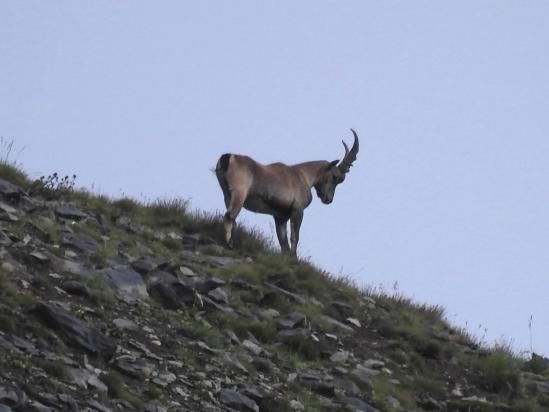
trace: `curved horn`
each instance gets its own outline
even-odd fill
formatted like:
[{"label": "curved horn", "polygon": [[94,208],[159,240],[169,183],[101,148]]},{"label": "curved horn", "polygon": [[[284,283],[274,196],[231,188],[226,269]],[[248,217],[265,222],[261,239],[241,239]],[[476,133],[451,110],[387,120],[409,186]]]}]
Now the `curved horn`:
[{"label": "curved horn", "polygon": [[346,173],[349,171],[352,164],[356,159],[359,148],[359,142],[358,137],[355,131],[351,127],[351,130],[354,136],[354,142],[352,147],[350,151],[345,141],[342,141],[345,149],[345,155],[338,166],[341,172]]}]

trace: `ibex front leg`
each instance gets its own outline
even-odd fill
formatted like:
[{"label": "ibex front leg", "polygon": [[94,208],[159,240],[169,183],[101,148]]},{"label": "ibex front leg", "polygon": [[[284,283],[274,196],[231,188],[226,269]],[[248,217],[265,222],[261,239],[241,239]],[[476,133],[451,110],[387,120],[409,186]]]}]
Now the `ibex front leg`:
[{"label": "ibex front leg", "polygon": [[283,253],[287,253],[291,250],[288,243],[287,232],[287,225],[288,219],[279,218],[275,217],[275,222],[277,237]]},{"label": "ibex front leg", "polygon": [[291,226],[291,253],[293,256],[297,256],[297,247],[299,239],[299,232],[303,217],[303,211],[296,211],[292,213],[290,220]]}]

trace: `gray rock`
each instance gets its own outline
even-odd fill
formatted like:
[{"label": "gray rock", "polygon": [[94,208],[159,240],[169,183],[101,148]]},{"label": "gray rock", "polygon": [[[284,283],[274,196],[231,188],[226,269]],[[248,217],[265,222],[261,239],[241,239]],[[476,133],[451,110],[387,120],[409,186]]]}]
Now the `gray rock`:
[{"label": "gray rock", "polygon": [[216,288],[208,292],[207,295],[216,302],[221,303],[227,304],[229,303],[229,299],[227,294],[224,290],[220,288]]},{"label": "gray rock", "polygon": [[157,268],[158,264],[151,258],[148,256],[144,256],[134,260],[131,264],[132,268],[138,272],[142,274],[145,274],[150,272]]},{"label": "gray rock", "polygon": [[23,351],[35,356],[39,354],[39,352],[36,347],[33,343],[27,340],[14,335],[10,338],[15,347]]},{"label": "gray rock", "polygon": [[179,252],[178,256],[183,259],[195,263],[206,264],[213,267],[221,267],[233,265],[237,264],[241,262],[241,260],[225,256],[216,256],[199,254],[188,250],[184,250]]},{"label": "gray rock", "polygon": [[323,380],[319,377],[315,375],[303,373],[298,376],[298,381],[306,387],[321,395],[329,397],[335,397],[335,388],[332,382],[328,382]]},{"label": "gray rock", "polygon": [[337,311],[341,316],[343,318],[350,317],[353,313],[353,307],[350,305],[346,303],[339,301],[336,301],[332,302],[332,305]]},{"label": "gray rock", "polygon": [[132,303],[139,300],[145,300],[149,298],[146,285],[141,275],[130,267],[125,265],[116,265],[109,268],[103,269],[100,273],[113,288],[122,300]]},{"label": "gray rock", "polygon": [[349,379],[340,378],[336,378],[334,382],[335,387],[346,394],[348,396],[358,396],[362,394],[362,390],[356,385],[356,383]]},{"label": "gray rock", "polygon": [[185,266],[179,266],[179,268],[175,272],[179,279],[179,276],[189,277],[193,277],[200,276],[191,269]]},{"label": "gray rock", "polygon": [[291,312],[281,316],[277,318],[277,326],[281,329],[293,329],[299,327],[304,326],[306,318],[306,316],[299,312]]},{"label": "gray rock", "polygon": [[364,360],[363,365],[367,368],[376,369],[380,369],[384,367],[385,366],[385,362],[375,359],[369,359],[365,361]]},{"label": "gray rock", "polygon": [[52,254],[49,254],[50,262],[51,267],[55,272],[63,274],[70,274],[84,277],[89,278],[95,275],[95,272],[93,271],[83,263],[66,259],[59,258]]},{"label": "gray rock", "polygon": [[[445,409],[443,404],[430,396],[426,394],[421,394],[416,397],[416,404],[420,407],[427,410],[432,410],[437,411]],[[476,396],[468,398],[462,398],[462,400],[466,402],[469,401],[473,402],[477,402],[479,398],[478,399]]]},{"label": "gray rock", "polygon": [[222,389],[220,392],[220,401],[224,404],[229,406],[239,411],[248,411],[259,412],[259,407],[256,402],[246,396],[239,393],[233,390],[227,389]]},{"label": "gray rock", "polygon": [[249,340],[244,340],[241,345],[254,354],[257,355],[261,354],[263,351],[263,350],[260,346]]},{"label": "gray rock", "polygon": [[115,361],[115,365],[118,370],[126,374],[135,378],[142,379],[150,377],[155,371],[154,365],[141,358],[137,358],[127,355],[122,355],[124,356],[117,357]]},{"label": "gray rock", "polygon": [[17,210],[11,206],[5,203],[0,201],[0,219],[3,220],[14,222],[18,221],[19,219],[17,215]]},{"label": "gray rock", "polygon": [[49,262],[50,258],[45,254],[38,250],[34,250],[29,254],[36,262],[44,264],[45,263]]},{"label": "gray rock", "polygon": [[4,197],[12,199],[16,199],[20,197],[23,193],[22,189],[18,186],[8,181],[1,178],[0,179],[0,193],[5,196]]},{"label": "gray rock", "polygon": [[292,410],[299,411],[304,411],[305,409],[304,405],[299,401],[295,400],[291,400],[290,403],[290,407]]},{"label": "gray rock", "polygon": [[400,403],[396,398],[390,395],[389,395],[385,397],[385,401],[394,409],[400,409],[401,404]]},{"label": "gray rock", "polygon": [[117,319],[113,319],[112,323],[119,329],[122,330],[129,330],[134,331],[138,330],[138,325],[134,322],[125,318],[115,318]]},{"label": "gray rock", "polygon": [[12,244],[12,240],[10,238],[5,232],[0,230],[0,245],[6,246]]},{"label": "gray rock", "polygon": [[214,277],[209,279],[204,280],[198,279],[194,282],[194,287],[196,291],[202,294],[207,294],[208,292],[225,285],[226,283],[225,281]]},{"label": "gray rock", "polygon": [[177,379],[176,375],[170,372],[165,372],[167,373],[161,373],[157,376],[152,379],[153,383],[164,388],[171,384],[172,383]]},{"label": "gray rock", "polygon": [[96,375],[92,374],[91,373],[87,381],[87,384],[92,387],[99,391],[99,392],[106,393],[108,392],[108,388]]},{"label": "gray rock", "polygon": [[291,300],[298,304],[305,304],[306,300],[302,297],[297,294],[293,293],[282,288],[272,283],[265,281],[264,284],[270,288],[282,294],[287,297]]},{"label": "gray rock", "polygon": [[349,397],[345,399],[346,408],[347,407],[350,411],[357,412],[382,412],[368,404],[362,400],[358,398],[354,397]]},{"label": "gray rock", "polygon": [[68,313],[63,309],[52,304],[46,303],[38,303],[30,312],[42,321],[42,322],[55,331],[67,342],[74,345],[79,346],[93,353],[109,359],[115,353],[116,346],[112,339],[103,334],[99,329],[84,322]]},{"label": "gray rock", "polygon": [[190,289],[186,291],[184,298],[181,298],[175,290],[171,287],[159,282],[149,285],[148,292],[152,298],[160,303],[163,307],[167,309],[176,310],[184,307],[185,304],[191,304],[194,302],[195,296],[194,292]]},{"label": "gray rock", "polygon": [[237,358],[227,353],[223,353],[221,357],[220,358],[221,361],[227,365],[242,372],[247,374],[249,372],[248,371],[241,363]]},{"label": "gray rock", "polygon": [[80,296],[90,298],[91,296],[91,290],[87,285],[82,282],[76,281],[66,281],[60,286],[63,290],[72,295]]},{"label": "gray rock", "polygon": [[330,360],[333,362],[339,363],[344,362],[348,360],[350,354],[348,351],[340,350],[334,353],[330,356]]},{"label": "gray rock", "polygon": [[205,259],[206,263],[212,265],[210,266],[219,267],[223,267],[228,266],[235,265],[241,262],[241,260],[230,257],[225,256],[221,256],[203,255],[204,260]]},{"label": "gray rock", "polygon": [[23,391],[19,389],[14,387],[4,386],[0,386],[0,402],[9,404],[14,405],[20,405],[24,404],[27,400],[27,395]]},{"label": "gray rock", "polygon": [[60,203],[56,203],[54,210],[55,214],[59,217],[76,221],[80,221],[89,217],[88,215],[72,204]]},{"label": "gray rock", "polygon": [[308,330],[304,328],[300,328],[298,329],[287,329],[279,331],[276,338],[277,341],[285,343],[298,343],[308,339],[310,334]]},{"label": "gray rock", "polygon": [[95,400],[93,399],[88,399],[86,403],[87,403],[88,406],[100,412],[112,412],[112,410],[111,409],[106,407]]},{"label": "gray rock", "polygon": [[101,247],[97,241],[91,237],[83,233],[68,233],[63,236],[61,244],[66,247],[69,247],[79,252],[91,254],[96,253]]},{"label": "gray rock", "polygon": [[343,332],[350,333],[354,332],[353,328],[342,323],[326,315],[321,315],[321,319],[328,324],[338,329]]},{"label": "gray rock", "polygon": [[359,364],[356,367],[352,372],[352,374],[361,380],[362,382],[369,383],[371,378],[374,376],[378,375],[380,372],[376,370],[369,368]]},{"label": "gray rock", "polygon": [[251,283],[243,279],[242,279],[236,278],[238,279],[234,279],[231,281],[231,285],[241,289],[252,291],[259,291],[260,289],[258,286]]}]

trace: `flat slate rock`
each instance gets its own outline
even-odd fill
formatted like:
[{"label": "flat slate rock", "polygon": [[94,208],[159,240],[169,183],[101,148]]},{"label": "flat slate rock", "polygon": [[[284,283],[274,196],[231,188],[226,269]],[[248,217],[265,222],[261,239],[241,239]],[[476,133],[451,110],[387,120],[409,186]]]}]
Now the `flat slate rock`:
[{"label": "flat slate rock", "polygon": [[54,330],[67,341],[72,344],[79,346],[93,353],[109,358],[113,355],[116,349],[116,345],[113,340],[105,335],[96,327],[92,326],[70,314],[62,308],[52,304],[40,302],[30,311],[49,327]]},{"label": "flat slate rock", "polygon": [[194,294],[193,290],[189,291],[185,299],[181,299],[178,295],[174,289],[160,282],[152,283],[148,288],[148,292],[151,297],[158,302],[166,309],[176,310],[182,308],[186,303],[191,304],[194,302]]},{"label": "flat slate rock", "polygon": [[147,256],[142,256],[131,263],[132,268],[139,272],[143,274],[145,274],[154,270],[158,267],[158,265],[151,257]]},{"label": "flat slate rock", "polygon": [[284,289],[272,283],[265,281],[264,284],[275,291],[276,291],[282,294],[287,297],[291,300],[298,304],[302,305],[306,303],[305,299],[299,295]]},{"label": "flat slate rock", "polygon": [[87,214],[75,206],[71,204],[61,203],[57,203],[54,209],[54,213],[58,216],[67,219],[71,219],[77,221],[79,221],[89,217]]},{"label": "flat slate rock", "polygon": [[354,329],[342,323],[337,320],[326,315],[321,315],[322,320],[331,325],[339,329],[340,331],[349,333],[353,333]]},{"label": "flat slate rock", "polygon": [[382,412],[368,404],[362,400],[358,398],[354,397],[349,397],[345,399],[346,406],[348,410],[355,412]]},{"label": "flat slate rock", "polygon": [[216,302],[226,304],[230,303],[229,302],[229,298],[227,294],[224,290],[220,288],[216,288],[208,292],[207,295]]},{"label": "flat slate rock", "polygon": [[100,248],[100,244],[96,240],[89,236],[85,234],[81,233],[68,233],[63,236],[61,244],[64,246],[69,247],[76,250],[80,252],[93,254],[97,252]]},{"label": "flat slate rock", "polygon": [[0,179],[0,193],[4,195],[5,197],[10,198],[17,198],[23,193],[22,189],[18,186],[8,181],[1,178]]},{"label": "flat slate rock", "polygon": [[225,285],[227,283],[226,282],[220,279],[214,277],[207,279],[203,280],[199,279],[194,282],[194,287],[197,291],[198,292],[202,294],[207,294],[208,292],[218,288]]},{"label": "flat slate rock", "polygon": [[207,264],[213,267],[222,267],[236,264],[242,262],[242,260],[226,256],[218,256],[195,253],[188,250],[184,250],[179,252],[178,256],[183,259],[191,262],[203,264]]},{"label": "flat slate rock", "polygon": [[60,286],[64,291],[72,295],[86,297],[91,297],[92,295],[90,288],[86,284],[82,282],[76,281],[66,281]]},{"label": "flat slate rock", "polygon": [[302,313],[298,312],[291,312],[286,314],[279,317],[276,322],[279,329],[291,329],[303,326],[306,320],[306,316]]},{"label": "flat slate rock", "polygon": [[116,265],[115,266],[104,269],[100,271],[100,275],[104,277],[106,281],[110,284],[121,299],[128,302],[134,302],[138,300],[145,300],[149,298],[146,285],[141,275],[128,265]]},{"label": "flat slate rock", "polygon": [[227,389],[222,389],[220,392],[220,401],[225,404],[238,410],[239,411],[248,411],[259,412],[259,407],[256,402],[246,396],[239,393],[233,390]]}]

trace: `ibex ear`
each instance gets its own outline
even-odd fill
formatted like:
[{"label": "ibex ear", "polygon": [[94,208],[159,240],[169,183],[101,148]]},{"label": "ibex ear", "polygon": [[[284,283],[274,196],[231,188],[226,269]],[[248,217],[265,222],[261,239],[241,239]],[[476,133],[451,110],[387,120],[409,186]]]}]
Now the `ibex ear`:
[{"label": "ibex ear", "polygon": [[331,162],[330,162],[326,168],[326,170],[330,170],[334,167],[339,163],[339,160],[335,160]]}]

